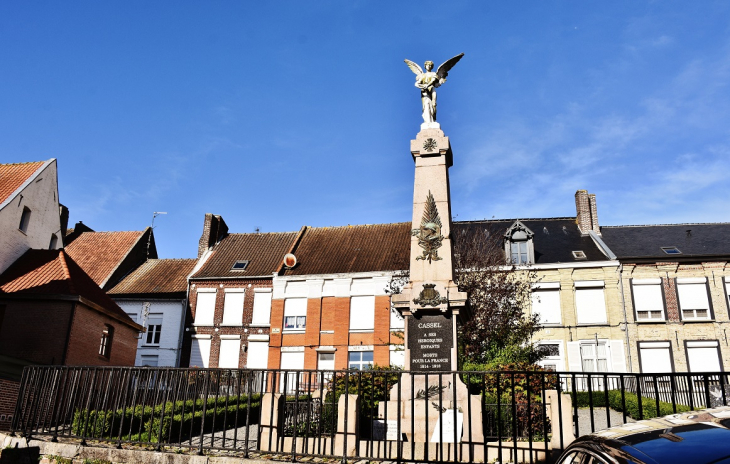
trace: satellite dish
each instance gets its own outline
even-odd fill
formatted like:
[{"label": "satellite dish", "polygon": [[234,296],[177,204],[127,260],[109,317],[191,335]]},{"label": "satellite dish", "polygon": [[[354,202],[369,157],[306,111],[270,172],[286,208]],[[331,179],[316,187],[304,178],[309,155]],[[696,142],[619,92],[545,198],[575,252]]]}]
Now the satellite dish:
[{"label": "satellite dish", "polygon": [[297,263],[297,259],[295,255],[291,253],[289,253],[284,256],[284,260],[283,260],[285,268],[293,268]]}]

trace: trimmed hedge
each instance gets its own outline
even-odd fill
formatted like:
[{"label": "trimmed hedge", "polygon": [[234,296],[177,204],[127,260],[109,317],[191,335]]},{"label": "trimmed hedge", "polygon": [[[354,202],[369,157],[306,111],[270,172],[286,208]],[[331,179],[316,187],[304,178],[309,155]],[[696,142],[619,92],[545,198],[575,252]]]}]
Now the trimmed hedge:
[{"label": "trimmed hedge", "polygon": [[[639,413],[639,399],[636,394],[629,392],[624,392],[624,403],[627,416],[637,420],[641,418],[645,419],[659,417],[675,413],[675,411],[671,403],[659,401],[659,411],[656,410],[656,399],[653,397],[642,396],[642,408],[643,418]],[[616,411],[623,412],[624,408],[622,404],[621,390],[608,390],[608,406]],[[589,407],[591,395],[587,392],[576,392],[575,394],[571,393],[572,401],[579,407]],[[594,408],[606,408],[606,395],[604,391],[594,391],[592,394],[592,403]],[[676,403],[676,413],[686,412],[691,411],[690,407]]]},{"label": "trimmed hedge", "polygon": [[[240,396],[215,398],[170,402],[154,406],[139,406],[113,410],[90,410],[82,409],[75,412],[71,430],[74,435],[98,438],[118,438],[121,429],[123,439],[132,435],[133,441],[165,442],[170,443],[187,440],[193,436],[199,435],[203,421],[203,405],[206,407],[203,434],[246,425],[248,398],[245,394]],[[261,395],[251,395],[251,409],[249,415],[249,422],[259,422]],[[160,419],[162,419],[162,434],[160,435]]]}]

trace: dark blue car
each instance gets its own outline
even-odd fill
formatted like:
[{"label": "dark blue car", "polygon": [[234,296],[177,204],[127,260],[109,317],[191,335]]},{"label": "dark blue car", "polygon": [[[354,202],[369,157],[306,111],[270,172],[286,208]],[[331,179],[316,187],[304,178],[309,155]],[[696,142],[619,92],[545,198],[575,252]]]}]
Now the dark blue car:
[{"label": "dark blue car", "polygon": [[566,449],[557,462],[561,464],[666,464],[675,463],[698,464],[730,464],[730,406],[700,411],[672,415],[654,419],[629,423],[584,436],[576,440]]}]

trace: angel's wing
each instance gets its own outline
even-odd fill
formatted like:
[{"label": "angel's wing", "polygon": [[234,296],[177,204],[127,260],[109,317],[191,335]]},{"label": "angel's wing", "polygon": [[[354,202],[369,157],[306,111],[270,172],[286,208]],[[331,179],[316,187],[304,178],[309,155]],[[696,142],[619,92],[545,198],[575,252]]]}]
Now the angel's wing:
[{"label": "angel's wing", "polygon": [[453,66],[465,55],[462,53],[448,60],[439,66],[436,72],[440,79],[444,79],[447,77],[448,73]]},{"label": "angel's wing", "polygon": [[423,74],[423,71],[421,67],[416,63],[407,59],[403,60],[413,72],[417,75]]}]

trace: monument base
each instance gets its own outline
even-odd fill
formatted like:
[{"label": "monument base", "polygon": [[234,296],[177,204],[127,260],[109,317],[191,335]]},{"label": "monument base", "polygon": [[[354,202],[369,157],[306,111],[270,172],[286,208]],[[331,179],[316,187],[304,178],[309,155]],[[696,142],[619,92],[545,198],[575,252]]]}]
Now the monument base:
[{"label": "monument base", "polygon": [[[400,384],[392,387],[390,393],[390,401],[379,403],[379,417],[387,421],[397,421],[400,417],[401,431],[408,442],[423,443],[435,442],[446,443],[483,443],[482,409],[480,395],[470,395],[466,386],[457,375],[452,373],[416,375],[407,373],[402,376]],[[400,401],[397,400],[400,389]]]}]

